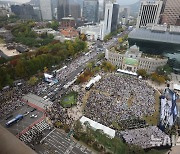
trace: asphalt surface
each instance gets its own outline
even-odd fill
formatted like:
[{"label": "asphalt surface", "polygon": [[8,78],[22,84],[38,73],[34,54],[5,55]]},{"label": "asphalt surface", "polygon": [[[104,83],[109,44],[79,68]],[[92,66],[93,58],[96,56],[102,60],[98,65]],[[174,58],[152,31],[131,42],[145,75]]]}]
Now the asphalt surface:
[{"label": "asphalt surface", "polygon": [[93,152],[91,151],[82,145],[79,145],[81,144],[75,142],[69,138],[68,138],[66,134],[65,134],[59,130],[55,129],[54,129],[46,135],[47,136],[42,139],[42,144],[35,147],[35,151],[40,154],[54,153],[61,154],[90,154]]},{"label": "asphalt surface", "polygon": [[[29,126],[35,122],[43,116],[43,113],[42,112],[37,110],[33,112],[30,112],[33,108],[25,104],[25,105],[21,107],[13,112],[12,112],[11,116],[12,115],[14,116],[9,119],[7,121],[5,116],[2,120],[1,118],[0,124],[13,134],[16,135],[21,132],[25,129],[29,127]],[[23,114],[27,111],[29,111],[29,114],[25,116],[24,117],[24,118],[11,126],[7,128],[6,125],[7,122],[12,119],[19,114],[25,115]],[[37,118],[30,118],[30,114],[31,115],[33,114],[37,114]]]},{"label": "asphalt surface", "polygon": [[[88,154],[93,153],[90,151],[85,147],[79,144],[74,142],[73,140],[67,138],[67,135],[58,130],[54,129],[49,133],[47,134],[42,143],[44,144],[37,145],[34,150],[41,154],[51,153],[68,154]],[[118,37],[121,37],[127,33],[128,32],[123,32],[123,33],[119,35],[120,36],[114,38],[104,45],[103,46],[103,50],[100,52],[95,51],[97,50],[97,44],[95,45],[93,53],[94,52],[98,52],[97,55],[93,56],[90,60],[86,62],[72,72],[68,77],[66,81],[60,81],[56,84],[50,88],[47,83],[47,91],[39,95],[42,97],[49,94],[50,93],[52,93],[50,100],[50,101],[54,102],[55,101],[59,101],[59,96],[63,94],[68,90],[62,87],[74,79],[78,74],[82,72],[86,66],[86,64],[92,61],[98,62],[97,61],[98,55],[103,52],[105,50],[104,49],[108,49],[117,44],[118,42]],[[44,114],[40,111],[37,110],[32,113],[31,112],[21,120],[16,123],[8,128],[6,129],[8,130],[15,135],[19,134],[21,132],[26,129],[31,125],[42,118]],[[13,119],[16,115],[20,114],[24,114],[27,111],[33,110],[31,109],[33,108],[27,105],[25,105],[16,110],[12,113],[13,117]],[[0,121],[0,124],[5,127],[6,122],[12,119],[12,118],[5,120],[6,117]],[[39,116],[36,118],[30,118],[31,113],[32,114],[36,114]],[[54,91],[57,87],[58,90],[56,92]]]},{"label": "asphalt surface", "polygon": [[[88,61],[84,63],[79,67],[76,69],[71,73],[70,74],[67,79],[66,81],[60,81],[52,86],[50,87],[47,82],[46,85],[47,88],[45,92],[40,92],[39,96],[41,97],[48,96],[48,98],[51,98],[48,100],[54,102],[57,101],[55,102],[59,101],[59,96],[60,96],[66,92],[68,90],[64,88],[64,85],[68,84],[66,83],[73,81],[71,80],[75,80],[73,79],[84,70],[86,66],[86,64],[92,61],[97,61],[98,55],[103,52],[97,52],[97,54]],[[57,88],[59,90],[55,91],[53,91]],[[97,51],[92,51],[95,52]]]}]

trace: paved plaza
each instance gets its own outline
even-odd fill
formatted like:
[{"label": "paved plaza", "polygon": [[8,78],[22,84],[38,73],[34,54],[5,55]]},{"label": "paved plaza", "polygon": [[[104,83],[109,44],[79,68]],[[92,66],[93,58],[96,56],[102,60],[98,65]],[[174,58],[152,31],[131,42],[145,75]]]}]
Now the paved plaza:
[{"label": "paved plaza", "polygon": [[91,151],[84,146],[80,144],[75,142],[71,139],[67,137],[68,136],[59,130],[55,129],[54,129],[49,133],[48,133],[46,137],[42,139],[42,144],[35,147],[36,152],[40,154],[45,154],[51,152],[49,153],[66,154],[92,154],[92,151]]}]

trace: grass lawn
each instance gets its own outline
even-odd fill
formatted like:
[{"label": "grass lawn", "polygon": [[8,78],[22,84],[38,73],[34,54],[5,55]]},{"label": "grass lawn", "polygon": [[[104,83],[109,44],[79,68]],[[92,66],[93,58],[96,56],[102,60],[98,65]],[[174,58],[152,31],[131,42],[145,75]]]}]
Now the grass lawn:
[{"label": "grass lawn", "polygon": [[75,91],[71,92],[63,97],[61,103],[62,106],[65,107],[71,107],[72,105],[76,105],[77,101],[77,94],[78,96],[77,92],[73,92]]},{"label": "grass lawn", "polygon": [[151,116],[146,116],[145,115],[144,120],[146,120],[146,122],[150,125],[154,125],[155,127],[158,123],[159,116],[160,112],[159,114],[160,110],[159,112],[160,103],[159,98],[160,94],[156,91],[155,96],[155,111],[153,115]]}]

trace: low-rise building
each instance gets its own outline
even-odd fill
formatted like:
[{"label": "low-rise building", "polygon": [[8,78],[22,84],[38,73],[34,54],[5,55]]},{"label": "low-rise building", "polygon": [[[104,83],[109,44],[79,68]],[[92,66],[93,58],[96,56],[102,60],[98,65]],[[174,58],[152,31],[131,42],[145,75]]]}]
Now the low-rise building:
[{"label": "low-rise building", "polygon": [[147,24],[147,26],[143,28],[138,28],[134,29],[129,33],[128,38],[130,40],[136,40],[146,42],[153,42],[166,43],[175,44],[179,45],[180,43],[180,26],[172,26],[167,27],[167,25],[159,25]]},{"label": "low-rise building", "polygon": [[157,67],[166,65],[166,64],[168,60],[167,58],[159,57],[161,56],[146,55],[142,53],[136,45],[133,46],[126,50],[128,51],[119,52],[117,51],[112,51],[106,50],[106,54],[105,55],[106,59],[112,63],[112,64],[117,66],[119,68],[123,70],[127,70],[133,72],[137,72],[137,70],[142,69],[146,70],[148,72],[146,73],[151,73],[155,71],[157,68]]},{"label": "low-rise building", "polygon": [[32,30],[38,34],[41,34],[51,32],[55,31],[51,28],[44,28],[42,29],[34,29]]},{"label": "low-rise building", "polygon": [[96,25],[90,25],[79,27],[78,28],[78,29],[82,35],[83,32],[87,37],[88,40],[93,41],[98,40],[96,39],[101,39],[101,37],[102,25],[100,24]]},{"label": "low-rise building", "polygon": [[75,19],[73,17],[69,16],[67,17],[65,17],[61,19],[60,29],[62,29],[70,27],[75,27],[76,25]]},{"label": "low-rise building", "polygon": [[60,34],[64,36],[66,38],[72,38],[70,39],[78,37],[79,35],[78,31],[74,28],[73,27],[69,27],[65,29],[61,29],[60,32]]}]

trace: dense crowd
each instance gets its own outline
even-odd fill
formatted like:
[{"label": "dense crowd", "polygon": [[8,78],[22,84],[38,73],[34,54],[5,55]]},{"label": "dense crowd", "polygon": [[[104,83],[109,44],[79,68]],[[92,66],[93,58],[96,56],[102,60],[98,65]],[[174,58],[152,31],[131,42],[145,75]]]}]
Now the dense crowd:
[{"label": "dense crowd", "polygon": [[[74,119],[70,116],[68,114],[68,110],[67,108],[63,108],[60,104],[58,101],[57,103],[53,103],[52,107],[46,110],[48,111],[46,113],[49,118],[50,120],[51,118],[52,123],[54,123],[58,121],[59,121],[63,124],[66,124],[71,125],[74,121]],[[82,103],[81,102],[84,95],[84,91],[83,93],[82,89],[79,89],[78,94],[79,94],[77,99],[78,100],[76,101],[80,103],[77,105],[82,106]],[[64,93],[64,95],[68,94],[72,89],[70,89]]]},{"label": "dense crowd", "polygon": [[21,100],[22,96],[28,93],[33,91],[33,88],[25,83],[24,81],[20,81],[22,82],[18,82],[22,84],[18,85],[16,83],[14,87],[9,87],[5,89],[0,92],[0,118],[11,113],[13,111],[17,109],[17,108],[22,106],[23,104],[24,106],[24,102]]},{"label": "dense crowd", "polygon": [[[148,126],[150,127],[136,129],[123,131],[119,132],[116,134],[118,137],[122,136],[125,141],[130,144],[134,144],[139,146],[145,149],[154,147],[160,145],[158,146],[163,145],[164,141],[164,139],[170,139],[169,136],[168,136],[163,132],[156,126]],[[159,143],[158,141],[157,139],[159,139]]]},{"label": "dense crowd", "polygon": [[85,55],[80,57],[76,59],[68,65],[67,66],[66,68],[62,69],[59,70],[61,71],[56,70],[56,74],[55,78],[60,82],[56,84],[56,85],[51,86],[47,86],[49,85],[43,81],[39,83],[36,87],[35,91],[33,92],[36,94],[43,97],[43,96],[47,96],[48,95],[49,97],[51,93],[54,97],[56,94],[57,93],[53,91],[56,89],[56,88],[60,90],[59,88],[60,88],[59,86],[57,87],[58,84],[61,85],[61,84],[66,82],[68,78],[69,79],[70,78],[72,73],[78,68],[91,59],[98,53],[95,52],[93,52],[87,56]]},{"label": "dense crowd", "polygon": [[[58,80],[60,82],[53,86],[49,86],[49,84],[43,80],[40,81],[37,85],[33,86],[31,86],[24,81],[23,80],[19,81],[16,81],[16,82],[13,87],[9,87],[4,90],[3,89],[0,93],[0,117],[6,116],[7,115],[18,108],[19,107],[23,105],[23,103],[21,100],[22,96],[26,95],[24,94],[32,93],[42,97],[45,96],[51,97],[51,98],[56,96],[56,98],[60,96],[56,94],[58,93],[53,91],[57,88],[58,88],[57,85],[62,83],[66,81],[70,76],[70,74],[85,63],[96,55],[96,52],[93,52],[87,56],[86,55],[79,57],[68,65],[66,66],[68,67],[58,72],[56,77]],[[57,103],[58,104],[54,104],[54,106],[58,106],[56,107],[61,109],[62,107]],[[63,114],[64,114],[63,110],[62,113]],[[20,83],[20,85],[17,84]]]},{"label": "dense crowd", "polygon": [[62,81],[67,80],[67,79],[71,73],[81,66],[85,63],[89,61],[91,59],[98,53],[95,52],[93,52],[87,56],[83,56],[78,58],[75,60],[70,64],[69,64],[67,68],[63,70],[56,74],[56,78],[60,81]]},{"label": "dense crowd", "polygon": [[112,122],[116,122],[119,123],[123,120],[127,120],[132,117],[141,118],[146,115],[152,115],[155,111],[154,105],[155,103],[155,92],[153,88],[147,85],[147,83],[142,80],[137,79],[137,77],[127,76],[129,75],[115,74],[111,74],[109,75],[103,76],[103,78],[96,84],[95,89],[90,93],[85,110],[85,115],[91,119],[101,123],[107,126],[112,127]]}]

